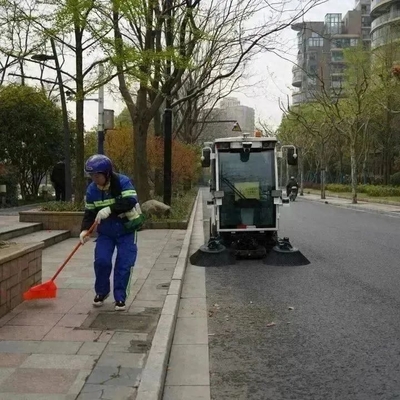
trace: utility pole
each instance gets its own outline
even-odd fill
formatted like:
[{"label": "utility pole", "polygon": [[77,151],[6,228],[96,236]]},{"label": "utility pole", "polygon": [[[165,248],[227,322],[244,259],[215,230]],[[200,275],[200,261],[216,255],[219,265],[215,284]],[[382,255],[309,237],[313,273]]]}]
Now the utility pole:
[{"label": "utility pole", "polygon": [[[98,97],[98,154],[104,154],[104,141],[105,137],[104,122],[104,87],[102,84],[99,88]],[[99,79],[100,83],[103,79],[104,73],[104,66],[101,64],[99,64]]]},{"label": "utility pole", "polygon": [[[163,202],[168,205],[171,205],[172,191],[172,124],[173,126],[171,103],[171,91],[170,88],[166,94],[166,107],[164,113],[164,187]],[[172,0],[165,0],[166,14],[166,44],[167,50],[171,50],[173,45],[172,18]],[[171,58],[169,57],[166,64],[166,75],[167,83],[171,76]]]}]

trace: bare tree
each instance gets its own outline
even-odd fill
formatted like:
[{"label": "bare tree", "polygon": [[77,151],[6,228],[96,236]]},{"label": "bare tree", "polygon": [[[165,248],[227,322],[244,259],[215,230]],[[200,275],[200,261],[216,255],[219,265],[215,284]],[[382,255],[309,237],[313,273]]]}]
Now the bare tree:
[{"label": "bare tree", "polygon": [[[190,69],[212,69],[212,73],[207,82],[197,82],[187,95],[172,101],[172,108],[199,96],[218,81],[233,76],[239,68],[257,52],[267,50],[275,43],[278,34],[300,18],[313,7],[326,1],[324,0],[307,0],[301,7],[299,2],[293,7],[293,2],[285,1],[274,5],[261,0],[238,1],[234,0],[213,0],[207,5],[203,5],[197,0],[188,0],[184,2],[173,0],[162,2],[154,0],[145,0],[141,3],[112,1],[113,10],[114,44],[114,60],[117,68],[120,90],[129,110],[134,128],[135,168],[137,185],[143,199],[149,198],[149,185],[147,177],[142,173],[147,169],[146,148],[147,132],[151,121],[156,115],[166,98],[172,100],[182,86],[185,80],[185,72]],[[193,54],[206,43],[212,44],[201,63],[193,65]],[[129,76],[140,82],[135,100],[129,89]],[[260,24],[249,20],[267,11],[271,18]],[[230,54],[223,59],[223,49],[228,43],[230,47]],[[122,72],[127,65],[131,67],[128,74]]]}]

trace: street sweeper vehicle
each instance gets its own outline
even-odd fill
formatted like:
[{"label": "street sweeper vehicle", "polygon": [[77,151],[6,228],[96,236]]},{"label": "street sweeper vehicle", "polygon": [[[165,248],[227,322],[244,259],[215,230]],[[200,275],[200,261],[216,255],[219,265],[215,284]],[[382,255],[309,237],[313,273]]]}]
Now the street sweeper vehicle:
[{"label": "street sweeper vehicle", "polygon": [[238,258],[268,258],[268,254],[273,252],[286,255],[296,254],[297,259],[303,257],[299,251],[291,245],[289,238],[278,238],[280,207],[285,205],[289,206],[289,200],[283,193],[279,186],[278,179],[278,159],[283,157],[283,151],[289,165],[297,165],[297,149],[293,146],[280,146],[278,140],[272,137],[254,137],[242,132],[240,136],[216,139],[212,142],[206,142],[202,152],[202,166],[210,169],[211,176],[210,183],[210,197],[207,204],[211,212],[209,231],[209,239],[192,258],[191,262],[195,265],[213,265],[217,255],[228,260],[227,264]]}]

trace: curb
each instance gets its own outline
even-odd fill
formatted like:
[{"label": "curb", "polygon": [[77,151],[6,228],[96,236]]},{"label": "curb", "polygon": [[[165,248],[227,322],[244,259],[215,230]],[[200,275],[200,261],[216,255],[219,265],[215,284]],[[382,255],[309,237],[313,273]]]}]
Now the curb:
[{"label": "curb", "polygon": [[[385,205],[396,206],[400,207],[400,203],[399,202],[387,201],[375,201],[370,199],[372,198],[359,198],[358,200],[365,203],[376,204],[381,205]],[[347,200],[351,200],[351,198],[338,195],[332,195],[332,194],[327,197],[329,198],[340,199]],[[314,195],[317,193],[310,193],[308,194]],[[379,199],[379,197],[376,198]]]},{"label": "curb", "polygon": [[[306,196],[302,196],[301,199],[304,200],[318,203],[337,207],[342,208],[353,210],[360,212],[364,212],[366,213],[384,215],[396,218],[400,218],[400,212],[398,216],[395,211],[389,211],[369,209],[363,209],[363,204],[351,205],[353,204],[336,204],[329,201],[330,199],[328,198],[324,200],[323,200],[308,198]],[[379,206],[379,203],[369,203],[372,204],[378,204]],[[330,198],[333,199],[337,199],[335,198]],[[399,206],[399,210],[400,211],[400,207]]]},{"label": "curb", "polygon": [[140,383],[138,388],[136,400],[160,400],[162,396],[163,392],[166,373],[175,327],[183,283],[183,279],[189,253],[189,248],[194,225],[195,215],[201,194],[199,190],[192,210],[187,230],[174,272],[166,299],[161,313],[146,364],[143,371]]}]

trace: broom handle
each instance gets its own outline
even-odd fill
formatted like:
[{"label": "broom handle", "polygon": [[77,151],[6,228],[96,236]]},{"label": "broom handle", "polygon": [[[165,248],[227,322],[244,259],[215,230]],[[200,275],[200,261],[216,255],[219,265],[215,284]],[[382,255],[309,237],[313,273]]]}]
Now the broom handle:
[{"label": "broom handle", "polygon": [[[51,281],[54,281],[56,278],[61,272],[67,264],[77,251],[82,245],[81,241],[80,243],[79,241],[78,243],[70,254],[64,262],[59,268],[55,274],[51,279]],[[85,236],[85,237],[90,235],[93,231],[95,228],[97,224],[95,221],[90,228]]]}]

